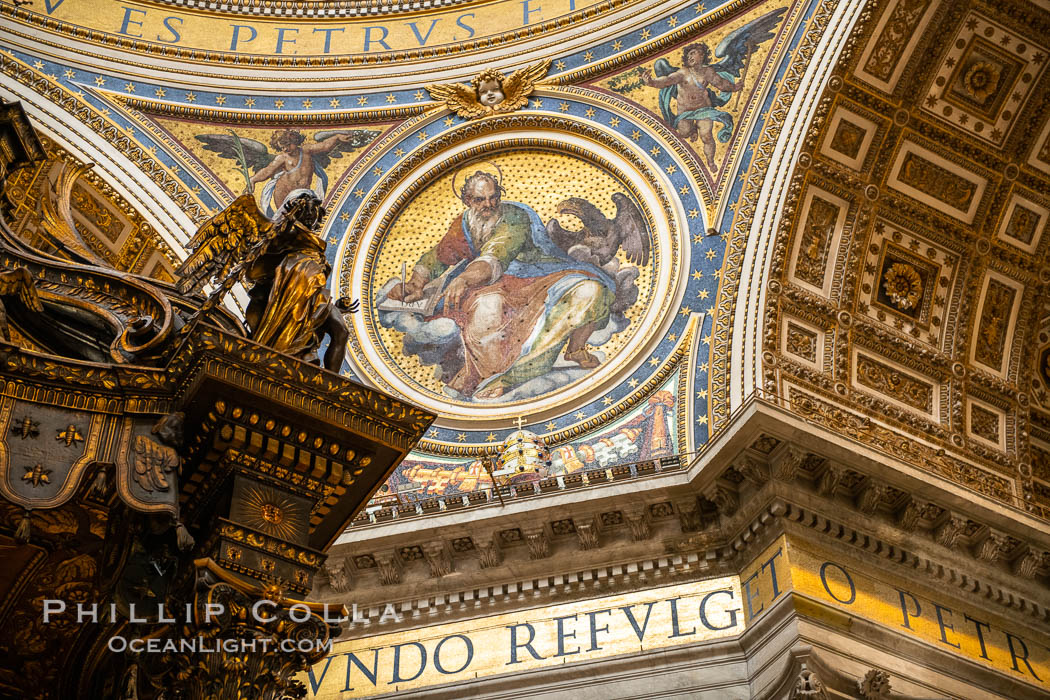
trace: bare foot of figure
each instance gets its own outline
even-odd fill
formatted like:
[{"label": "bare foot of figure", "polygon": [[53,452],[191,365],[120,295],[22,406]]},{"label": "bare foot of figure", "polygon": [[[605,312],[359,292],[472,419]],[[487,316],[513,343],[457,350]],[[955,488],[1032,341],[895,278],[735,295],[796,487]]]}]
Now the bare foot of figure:
[{"label": "bare foot of figure", "polygon": [[480,399],[490,399],[497,398],[503,395],[504,391],[503,385],[498,382],[474,395]]},{"label": "bare foot of figure", "polygon": [[565,359],[569,361],[578,363],[581,368],[586,369],[591,369],[596,367],[600,364],[600,360],[595,356],[590,353],[584,347],[574,351],[569,351],[565,353]]}]

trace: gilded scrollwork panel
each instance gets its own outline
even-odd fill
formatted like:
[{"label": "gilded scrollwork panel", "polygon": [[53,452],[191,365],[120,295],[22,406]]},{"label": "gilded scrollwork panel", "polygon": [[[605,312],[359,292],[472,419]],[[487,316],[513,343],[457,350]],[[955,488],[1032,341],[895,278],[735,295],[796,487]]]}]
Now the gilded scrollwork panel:
[{"label": "gilded scrollwork panel", "polygon": [[911,141],[903,141],[886,180],[887,186],[939,211],[959,219],[966,223],[974,223],[988,180],[975,172],[966,170],[953,162]]},{"label": "gilded scrollwork panel", "polygon": [[923,30],[930,21],[939,4],[936,0],[898,0],[883,6],[880,18],[874,28],[871,38],[864,49],[854,70],[858,78],[888,93],[893,92],[921,38]]},{"label": "gilded scrollwork panel", "polygon": [[987,271],[983,280],[977,308],[975,312],[973,324],[975,329],[970,350],[970,360],[1001,376],[1005,376],[1008,369],[1007,364],[1016,331],[1017,316],[1020,308],[1023,291],[1021,284],[999,273]]}]

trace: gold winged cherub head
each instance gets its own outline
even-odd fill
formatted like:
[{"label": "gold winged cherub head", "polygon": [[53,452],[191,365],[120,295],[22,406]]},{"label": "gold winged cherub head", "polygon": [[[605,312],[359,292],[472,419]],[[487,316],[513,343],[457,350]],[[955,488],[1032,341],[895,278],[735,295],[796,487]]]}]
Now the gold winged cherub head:
[{"label": "gold winged cherub head", "polygon": [[493,108],[501,103],[505,100],[505,94],[503,90],[503,76],[499,71],[489,68],[478,75],[470,82],[474,87],[478,102],[486,107]]},{"label": "gold winged cherub head", "polygon": [[483,71],[472,79],[470,83],[459,83],[428,85],[427,89],[433,99],[444,103],[447,108],[465,119],[472,119],[517,110],[527,105],[529,96],[535,88],[537,82],[548,72],[551,63],[548,59],[530,66],[513,72],[506,76],[497,70],[490,68]]}]

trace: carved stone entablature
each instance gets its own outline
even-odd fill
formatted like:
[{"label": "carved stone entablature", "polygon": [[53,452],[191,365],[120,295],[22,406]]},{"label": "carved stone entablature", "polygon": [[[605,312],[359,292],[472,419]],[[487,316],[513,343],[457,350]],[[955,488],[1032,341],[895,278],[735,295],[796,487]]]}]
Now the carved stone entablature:
[{"label": "carved stone entablature", "polygon": [[[851,462],[847,484],[836,490],[834,497],[824,496],[818,510],[799,509],[791,503],[796,496],[811,505],[814,496],[820,496],[820,483],[838,463],[815,452],[811,444],[803,452],[812,468],[802,469],[790,483],[773,478],[760,487],[743,481],[741,496],[731,485],[740,475],[709,473],[704,499],[697,500],[693,489],[682,485],[676,492],[656,491],[642,499],[634,492],[626,503],[619,496],[595,509],[586,499],[558,506],[553,498],[542,527],[510,515],[486,524],[485,529],[497,534],[500,547],[476,537],[479,564],[468,564],[473,552],[450,551],[454,559],[465,558],[462,567],[456,561],[456,570],[488,585],[502,581],[508,570],[519,571],[542,565],[544,572],[574,569],[582,557],[635,558],[644,539],[660,534],[669,553],[704,551],[705,560],[712,564],[751,554],[765,529],[778,530],[780,518],[797,521],[824,537],[829,536],[908,567],[922,569],[938,587],[946,581],[967,591],[960,581],[996,600],[1024,600],[1023,608],[1038,616],[1044,610],[1035,593],[1010,591],[998,562],[1005,557],[1013,561],[1019,548],[1017,535],[979,523],[971,513],[951,512],[935,504],[904,497],[911,489],[903,484],[891,482],[885,470],[869,471],[861,461]],[[702,514],[705,504],[718,509],[722,527],[732,527],[731,533],[717,527],[705,529],[701,538],[680,539],[682,513]],[[951,566],[923,558],[915,552],[924,550],[916,538],[950,543]],[[1043,576],[1041,549],[1034,548],[1031,561],[1019,566],[1036,578]],[[878,537],[858,529],[851,513],[865,523],[881,522]],[[995,560],[985,559],[993,545],[984,541],[994,534],[992,542],[1010,549]],[[402,583],[411,583],[424,573],[426,567],[408,567]],[[602,533],[591,549],[590,524],[597,515]],[[556,523],[557,546],[553,548],[548,523]],[[828,519],[821,509],[840,513],[838,520]],[[735,509],[730,513],[723,508],[731,501]],[[529,511],[530,520],[538,516],[535,509]],[[894,531],[899,540],[884,537]],[[755,511],[765,503],[768,511]],[[780,445],[774,458],[783,452]]]}]

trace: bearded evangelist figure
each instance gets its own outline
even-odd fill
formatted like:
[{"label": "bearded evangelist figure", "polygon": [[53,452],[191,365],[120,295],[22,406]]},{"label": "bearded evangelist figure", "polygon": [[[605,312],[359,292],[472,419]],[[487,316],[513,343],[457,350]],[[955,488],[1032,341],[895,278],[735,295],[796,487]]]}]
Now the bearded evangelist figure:
[{"label": "bearded evangelist figure", "polygon": [[[458,193],[466,209],[452,221],[441,241],[417,260],[408,279],[388,282],[378,297],[381,323],[405,333],[404,352],[419,355],[422,362],[435,365],[448,393],[466,399],[497,400],[532,380],[550,376],[557,361],[576,370],[592,370],[602,361],[588,350],[588,345],[600,345],[629,324],[623,313],[637,298],[638,267],[621,267],[617,255],[622,246],[629,263],[647,264],[649,253],[649,234],[641,211],[625,194],[613,194],[617,216],[608,220],[595,205],[575,197],[559,204],[559,213],[574,214],[585,224],[579,231],[566,231],[554,218],[545,226],[536,212],[526,204],[504,201],[498,174],[480,169],[467,174]],[[536,389],[516,396],[536,395],[545,389]]]}]

